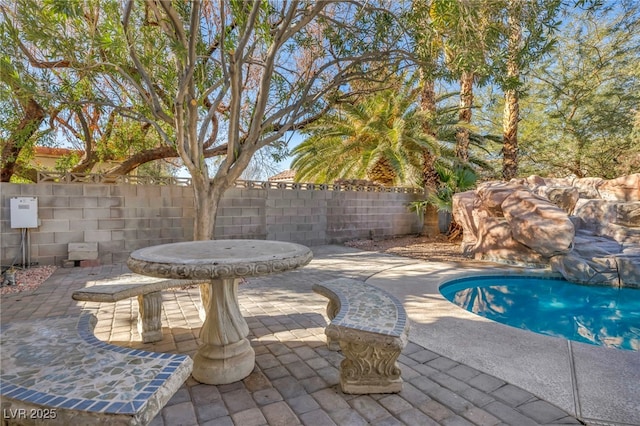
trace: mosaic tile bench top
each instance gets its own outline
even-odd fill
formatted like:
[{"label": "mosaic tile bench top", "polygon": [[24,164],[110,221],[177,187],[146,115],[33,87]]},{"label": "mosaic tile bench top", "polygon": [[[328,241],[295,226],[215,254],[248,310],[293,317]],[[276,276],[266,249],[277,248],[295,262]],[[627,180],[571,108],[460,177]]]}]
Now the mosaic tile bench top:
[{"label": "mosaic tile bench top", "polygon": [[2,363],[0,367],[0,394],[4,404],[10,403],[16,406],[22,403],[32,406],[43,406],[57,409],[59,419],[64,419],[63,412],[88,412],[95,416],[108,418],[129,417],[139,420],[127,424],[145,424],[151,420],[190,375],[193,361],[185,355],[157,353],[115,346],[98,340],[93,333],[96,320],[94,315],[86,313],[79,317],[59,317],[21,322],[9,322],[1,326]]},{"label": "mosaic tile bench top", "polygon": [[383,290],[360,281],[346,278],[341,278],[313,285],[313,290],[331,299],[337,300],[340,305],[340,310],[330,323],[334,325],[396,337],[403,336],[407,327],[407,316],[402,304],[395,297]]}]

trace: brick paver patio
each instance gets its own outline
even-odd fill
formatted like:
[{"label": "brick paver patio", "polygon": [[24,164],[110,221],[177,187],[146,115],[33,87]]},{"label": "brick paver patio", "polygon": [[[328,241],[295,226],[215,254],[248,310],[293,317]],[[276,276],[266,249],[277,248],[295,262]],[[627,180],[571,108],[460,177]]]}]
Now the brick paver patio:
[{"label": "brick paver patio", "polygon": [[[327,350],[324,329],[327,323],[325,298],[311,291],[312,284],[340,277],[363,279],[394,266],[417,263],[411,259],[359,251],[337,246],[314,247],[315,258],[309,265],[299,270],[249,280],[240,286],[239,302],[250,329],[249,338],[256,352],[256,366],[252,374],[241,382],[219,386],[201,384],[190,378],[175,395],[151,424],[156,426],[167,425],[311,425],[487,425],[581,424],[577,420],[558,408],[528,392],[494,377],[440,355],[414,343],[409,343],[400,357],[404,388],[400,394],[346,395],[339,390],[338,368],[343,355]],[[161,352],[194,354],[198,344],[198,335],[201,325],[197,308],[199,297],[197,288],[163,292],[163,340],[152,344],[142,344],[136,328],[137,300],[131,299],[115,303],[75,302],[70,297],[74,290],[131,273],[123,264],[84,268],[59,269],[36,291],[3,296],[1,300],[1,322],[81,313],[84,308],[99,317],[95,336],[113,344]]]}]

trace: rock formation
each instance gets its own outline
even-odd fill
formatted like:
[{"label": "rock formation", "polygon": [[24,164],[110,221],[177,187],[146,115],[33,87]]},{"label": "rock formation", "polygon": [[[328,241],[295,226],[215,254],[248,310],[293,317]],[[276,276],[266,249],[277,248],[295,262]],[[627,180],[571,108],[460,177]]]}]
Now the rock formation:
[{"label": "rock formation", "polygon": [[478,259],[530,266],[549,266],[570,281],[585,284],[640,287],[640,173],[609,180],[598,178],[566,179],[543,178],[536,176],[504,182],[488,182],[478,185],[477,189],[454,195],[453,212],[455,219],[463,228],[462,252]]}]

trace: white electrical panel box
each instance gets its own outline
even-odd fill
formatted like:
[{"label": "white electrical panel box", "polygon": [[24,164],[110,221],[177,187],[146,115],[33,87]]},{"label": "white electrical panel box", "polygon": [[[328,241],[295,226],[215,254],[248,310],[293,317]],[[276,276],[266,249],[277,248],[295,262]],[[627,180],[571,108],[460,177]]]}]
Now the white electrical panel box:
[{"label": "white electrical panel box", "polygon": [[11,228],[38,228],[38,205],[36,197],[14,197],[10,199],[10,210]]}]

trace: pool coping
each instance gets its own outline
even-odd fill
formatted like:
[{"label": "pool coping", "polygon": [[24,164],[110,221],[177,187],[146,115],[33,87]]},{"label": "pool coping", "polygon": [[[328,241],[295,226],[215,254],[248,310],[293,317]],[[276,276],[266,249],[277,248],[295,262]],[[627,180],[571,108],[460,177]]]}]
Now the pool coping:
[{"label": "pool coping", "polygon": [[411,324],[410,340],[434,351],[518,386],[576,416],[589,424],[600,425],[640,425],[639,397],[640,393],[640,357],[638,352],[608,348],[572,341],[559,337],[547,336],[501,324],[471,313],[451,303],[440,294],[439,287],[447,281],[478,275],[524,275],[550,278],[561,276],[546,269],[519,268],[512,266],[480,262],[448,263],[430,262],[393,267],[370,276],[366,282],[384,289],[404,302]]}]

